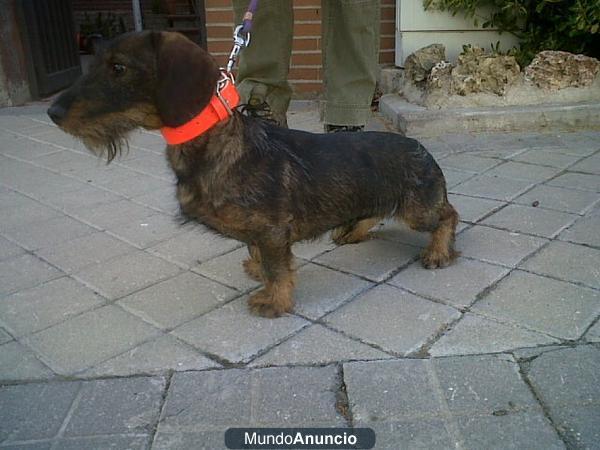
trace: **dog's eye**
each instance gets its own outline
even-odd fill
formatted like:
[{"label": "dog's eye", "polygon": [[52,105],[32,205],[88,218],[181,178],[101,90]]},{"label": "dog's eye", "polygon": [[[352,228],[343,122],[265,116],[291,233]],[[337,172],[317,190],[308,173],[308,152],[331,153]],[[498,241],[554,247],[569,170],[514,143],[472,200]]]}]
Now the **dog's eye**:
[{"label": "dog's eye", "polygon": [[122,75],[126,70],[126,66],[122,64],[118,63],[114,63],[112,66],[113,73],[116,75]]}]

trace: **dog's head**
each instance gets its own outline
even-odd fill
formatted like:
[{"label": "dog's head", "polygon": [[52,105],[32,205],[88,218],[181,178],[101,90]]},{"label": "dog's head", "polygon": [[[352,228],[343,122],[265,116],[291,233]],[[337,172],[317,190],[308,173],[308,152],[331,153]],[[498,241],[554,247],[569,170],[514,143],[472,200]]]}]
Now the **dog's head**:
[{"label": "dog's head", "polygon": [[217,64],[207,52],[181,34],[170,32],[145,31],[125,34],[116,39],[95,58],[88,73],[57,98],[48,110],[48,115],[64,131],[82,140],[86,147],[99,154],[106,153],[108,160],[112,160],[121,150],[126,141],[127,134],[137,128],[155,129],[165,126],[176,127],[190,120],[208,104],[214,92],[220,74]]}]

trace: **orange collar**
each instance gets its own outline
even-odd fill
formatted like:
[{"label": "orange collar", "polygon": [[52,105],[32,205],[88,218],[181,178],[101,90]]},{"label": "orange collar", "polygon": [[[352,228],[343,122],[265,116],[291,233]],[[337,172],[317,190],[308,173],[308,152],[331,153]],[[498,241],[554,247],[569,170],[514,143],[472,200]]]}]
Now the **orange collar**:
[{"label": "orange collar", "polygon": [[184,143],[194,139],[207,131],[219,123],[228,120],[232,113],[232,109],[239,105],[240,97],[232,81],[229,77],[225,77],[219,83],[217,87],[217,92],[211,99],[208,105],[197,115],[189,121],[184,124],[177,127],[162,127],[160,130],[163,136],[169,145],[175,145]]}]

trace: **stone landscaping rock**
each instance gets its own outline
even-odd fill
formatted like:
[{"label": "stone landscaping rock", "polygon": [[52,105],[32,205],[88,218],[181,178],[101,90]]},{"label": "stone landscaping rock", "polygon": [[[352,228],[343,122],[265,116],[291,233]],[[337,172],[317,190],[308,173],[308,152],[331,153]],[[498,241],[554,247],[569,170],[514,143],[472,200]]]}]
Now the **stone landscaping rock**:
[{"label": "stone landscaping rock", "polygon": [[417,85],[424,85],[433,67],[437,64],[445,60],[445,47],[441,44],[432,44],[418,50],[407,57],[404,65],[405,73],[405,79]]},{"label": "stone landscaping rock", "polygon": [[457,66],[451,71],[452,83],[452,92],[464,96],[472,93],[487,92],[493,93],[500,96],[504,94],[507,87],[515,83],[520,78],[520,69],[514,57],[502,55],[486,55],[484,49],[477,47],[467,48],[458,58]]},{"label": "stone landscaping rock", "polygon": [[592,84],[596,76],[600,70],[600,62],[598,59],[579,54],[574,54],[562,51],[543,51],[538,53],[531,63],[525,69],[525,76],[528,81],[543,89],[556,90],[568,87],[573,87],[588,86]]}]

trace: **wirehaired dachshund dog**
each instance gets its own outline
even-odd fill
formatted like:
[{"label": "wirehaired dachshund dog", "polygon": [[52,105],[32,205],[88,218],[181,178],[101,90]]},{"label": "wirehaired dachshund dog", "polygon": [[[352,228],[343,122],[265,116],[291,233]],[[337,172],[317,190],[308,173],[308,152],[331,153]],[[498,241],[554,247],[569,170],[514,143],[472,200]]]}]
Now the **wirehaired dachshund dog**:
[{"label": "wirehaired dachshund dog", "polygon": [[[246,116],[233,108],[205,132],[186,141],[167,145],[167,158],[177,177],[177,196],[183,214],[206,225],[219,233],[247,243],[250,256],[243,264],[247,274],[263,283],[263,287],[249,297],[251,311],[266,317],[276,317],[293,309],[292,293],[294,284],[292,244],[298,241],[313,239],[332,229],[332,239],[338,244],[358,243],[369,236],[369,229],[385,216],[406,222],[413,230],[431,232],[431,241],[420,257],[424,268],[437,268],[449,265],[458,254],[453,247],[458,214],[448,201],[444,175],[434,159],[418,141],[394,133],[372,132],[317,134],[283,128],[267,121]],[[112,160],[126,143],[128,133],[137,128],[168,130],[186,126],[216,98],[216,88],[223,76],[213,58],[199,46],[178,33],[146,31],[121,36],[96,58],[89,72],[59,96],[47,112],[60,128],[78,138],[91,150]]]}]

